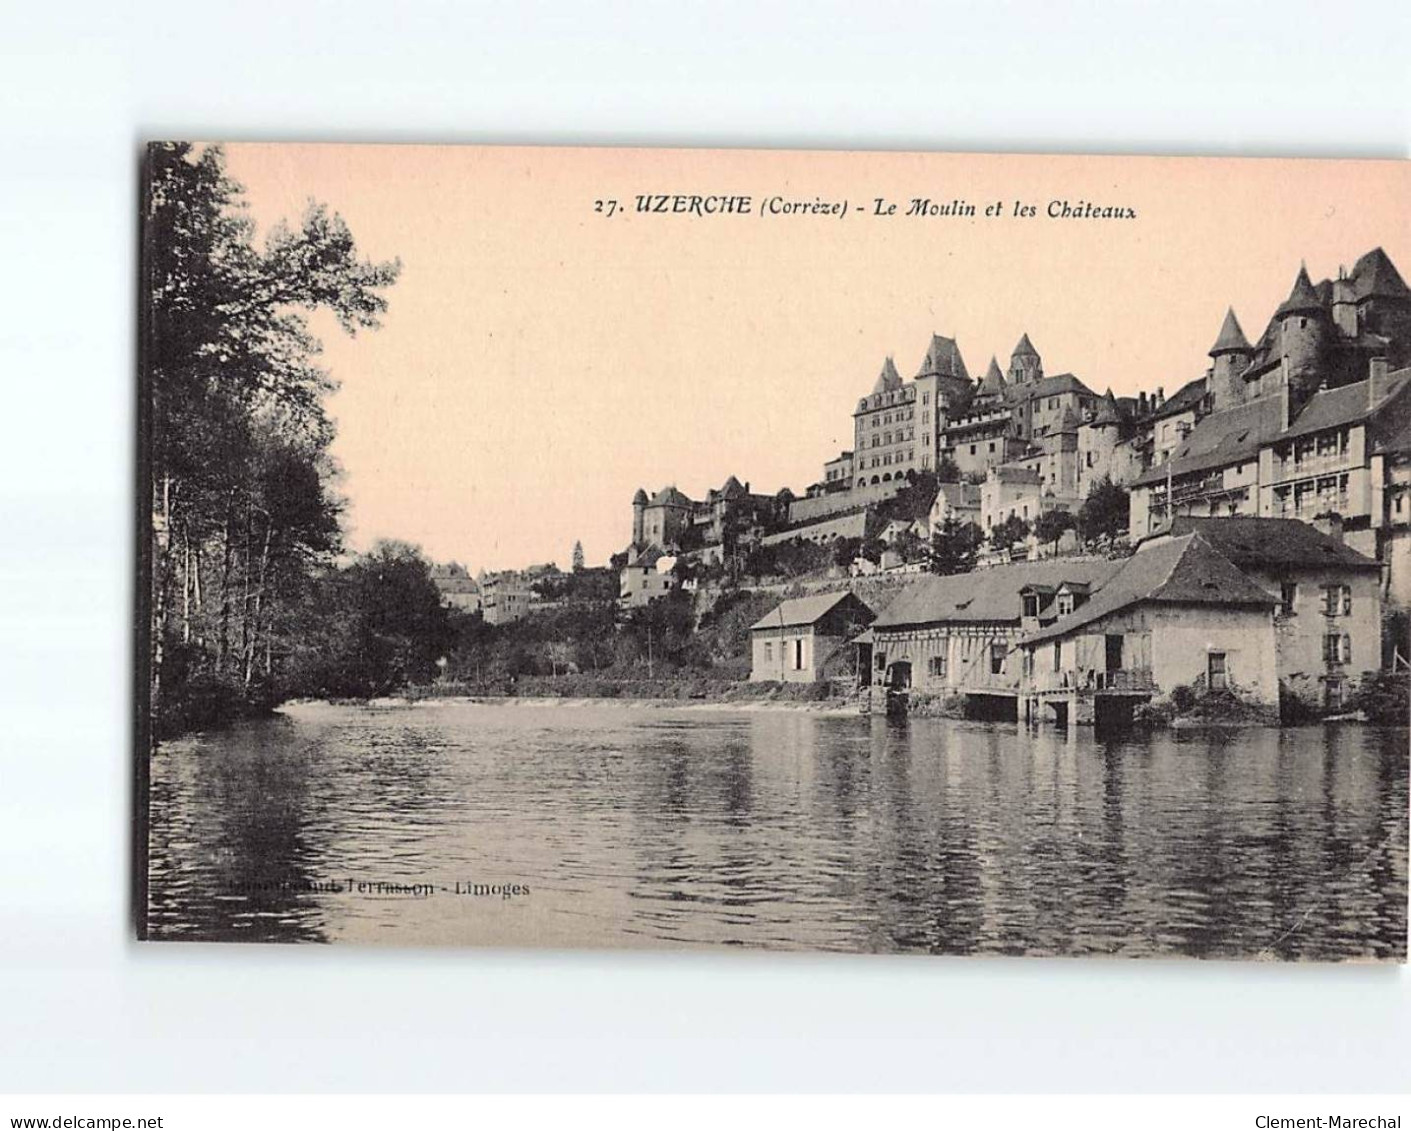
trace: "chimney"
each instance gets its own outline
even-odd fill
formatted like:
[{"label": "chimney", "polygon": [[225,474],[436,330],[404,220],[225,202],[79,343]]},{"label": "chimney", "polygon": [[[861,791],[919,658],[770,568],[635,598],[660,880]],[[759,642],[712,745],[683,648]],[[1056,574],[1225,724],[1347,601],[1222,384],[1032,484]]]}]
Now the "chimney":
[{"label": "chimney", "polygon": [[1138,411],[1140,415],[1145,415],[1148,410],[1148,406],[1147,395],[1144,391],[1140,391],[1138,401]]},{"label": "chimney", "polygon": [[1344,538],[1343,529],[1343,519],[1340,514],[1333,512],[1327,512],[1322,515],[1316,517],[1311,524],[1322,533],[1339,544],[1343,543]]},{"label": "chimney", "polygon": [[1368,392],[1368,405],[1369,409],[1375,404],[1379,394],[1379,390],[1384,389],[1388,366],[1388,359],[1384,357],[1375,357],[1370,360],[1369,365]]},{"label": "chimney", "polygon": [[1164,402],[1164,388],[1159,386],[1158,386],[1155,393],[1153,408],[1159,408]]}]

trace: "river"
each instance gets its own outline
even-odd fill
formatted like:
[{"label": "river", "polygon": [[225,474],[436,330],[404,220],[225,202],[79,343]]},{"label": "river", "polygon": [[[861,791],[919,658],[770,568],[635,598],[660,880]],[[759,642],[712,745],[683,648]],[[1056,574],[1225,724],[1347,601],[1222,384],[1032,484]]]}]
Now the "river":
[{"label": "river", "polygon": [[435,702],[381,706],[291,705],[274,717],[162,745],[151,760],[149,929],[153,938],[572,947],[740,947],[837,951],[1343,959],[1404,957],[1407,937],[1408,732],[1351,727],[1144,736],[1102,743],[1089,734],[944,720],[890,721],[796,710],[738,710],[603,703],[553,705]]}]

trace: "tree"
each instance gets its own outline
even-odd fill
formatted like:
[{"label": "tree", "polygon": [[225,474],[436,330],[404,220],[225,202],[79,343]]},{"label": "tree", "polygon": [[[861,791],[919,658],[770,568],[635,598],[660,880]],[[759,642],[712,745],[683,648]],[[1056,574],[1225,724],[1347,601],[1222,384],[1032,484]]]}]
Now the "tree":
[{"label": "tree", "polygon": [[1016,543],[1024,540],[1029,536],[1031,528],[1028,521],[1016,515],[1010,515],[1007,519],[992,528],[989,538],[991,546],[997,550],[1007,550]]},{"label": "tree", "polygon": [[258,247],[239,186],[227,176],[220,147],[162,144],[149,147],[145,169],[140,339],[146,398],[142,412],[153,536],[143,564],[150,595],[151,701],[158,733],[209,721],[269,698],[275,657],[285,650],[290,609],[338,549],[340,504],[330,489],[334,470],[326,451],[334,433],[322,401],[335,382],[313,362],[320,348],[306,321],[315,311],[329,311],[346,332],[375,328],[388,305],[382,292],[395,281],[401,264],[361,261],[343,219],[312,202],[296,227],[278,223]]},{"label": "tree", "polygon": [[1093,484],[1078,513],[1078,529],[1085,542],[1092,543],[1104,538],[1111,540],[1118,538],[1128,529],[1130,500],[1129,493],[1121,487],[1113,483],[1109,476],[1104,476]]},{"label": "tree", "polygon": [[584,569],[585,563],[583,547],[581,541],[576,541],[573,548],[572,555],[572,571],[577,574]]},{"label": "tree", "polygon": [[983,540],[983,533],[975,523],[961,522],[952,517],[947,519],[933,532],[928,566],[931,572],[939,574],[950,574],[967,572],[974,567],[979,546]]},{"label": "tree", "polygon": [[1049,510],[1040,515],[1035,524],[1034,533],[1041,544],[1052,544],[1056,548],[1058,542],[1064,533],[1076,527],[1076,521],[1073,515],[1065,510]]},{"label": "tree", "polygon": [[963,479],[960,469],[951,456],[947,453],[938,461],[935,473],[935,478],[938,483],[958,483]]}]

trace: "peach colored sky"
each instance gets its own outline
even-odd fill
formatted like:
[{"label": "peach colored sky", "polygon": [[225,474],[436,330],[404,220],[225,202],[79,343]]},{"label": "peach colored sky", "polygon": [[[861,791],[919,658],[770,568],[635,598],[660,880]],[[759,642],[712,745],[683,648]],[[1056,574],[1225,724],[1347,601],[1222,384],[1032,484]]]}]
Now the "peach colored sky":
[{"label": "peach colored sky", "polygon": [[[351,339],[320,318],[325,363],[343,386],[331,401],[354,548],[391,536],[419,544],[434,558],[494,569],[551,559],[566,567],[575,538],[597,564],[628,542],[632,492],[673,483],[695,498],[733,473],[757,490],[802,489],[822,476],[822,463],[852,443],[851,410],[891,353],[905,378],[914,374],[933,331],[956,338],[973,376],[1028,331],[1049,373],[1074,372],[1096,391],[1174,390],[1203,371],[1227,304],[1256,338],[1305,259],[1315,282],[1378,244],[1411,276],[1411,166],[1404,162],[925,155],[921,154],[232,144],[226,151],[261,229],[317,198],[345,216],[364,255],[404,261],[383,329]],[[882,195],[900,206],[896,217],[692,217],[594,214],[594,200],[652,193],[715,193],[849,201],[850,208]],[[1049,220],[1042,213],[1053,199],[1134,206],[1136,221]],[[903,217],[908,200],[923,197],[976,204],[976,219]],[[986,203],[1035,203],[1039,217],[985,219]]]}]

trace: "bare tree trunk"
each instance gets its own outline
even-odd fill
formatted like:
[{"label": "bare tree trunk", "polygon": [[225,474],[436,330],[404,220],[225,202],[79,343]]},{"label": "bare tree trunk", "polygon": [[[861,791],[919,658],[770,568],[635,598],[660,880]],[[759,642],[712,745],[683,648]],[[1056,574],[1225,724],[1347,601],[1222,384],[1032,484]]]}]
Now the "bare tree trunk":
[{"label": "bare tree trunk", "polygon": [[231,613],[230,578],[232,563],[231,530],[233,515],[234,491],[227,500],[222,540],[221,600],[216,665],[217,673],[224,670],[230,642],[230,621]]},{"label": "bare tree trunk", "polygon": [[183,643],[189,643],[191,638],[191,553],[188,527],[183,523],[182,532],[182,633]]},{"label": "bare tree trunk", "polygon": [[168,472],[162,475],[159,510],[153,525],[154,540],[152,577],[153,581],[152,633],[151,706],[154,711],[159,707],[162,688],[162,670],[164,659],[164,635],[167,612],[167,594],[169,571],[169,553],[171,480]]},{"label": "bare tree trunk", "polygon": [[249,640],[244,659],[245,663],[243,682],[247,691],[251,683],[258,640],[261,613],[263,604],[272,537],[272,525],[267,523],[261,552],[257,584],[254,594],[253,605],[253,630],[248,634]]}]

